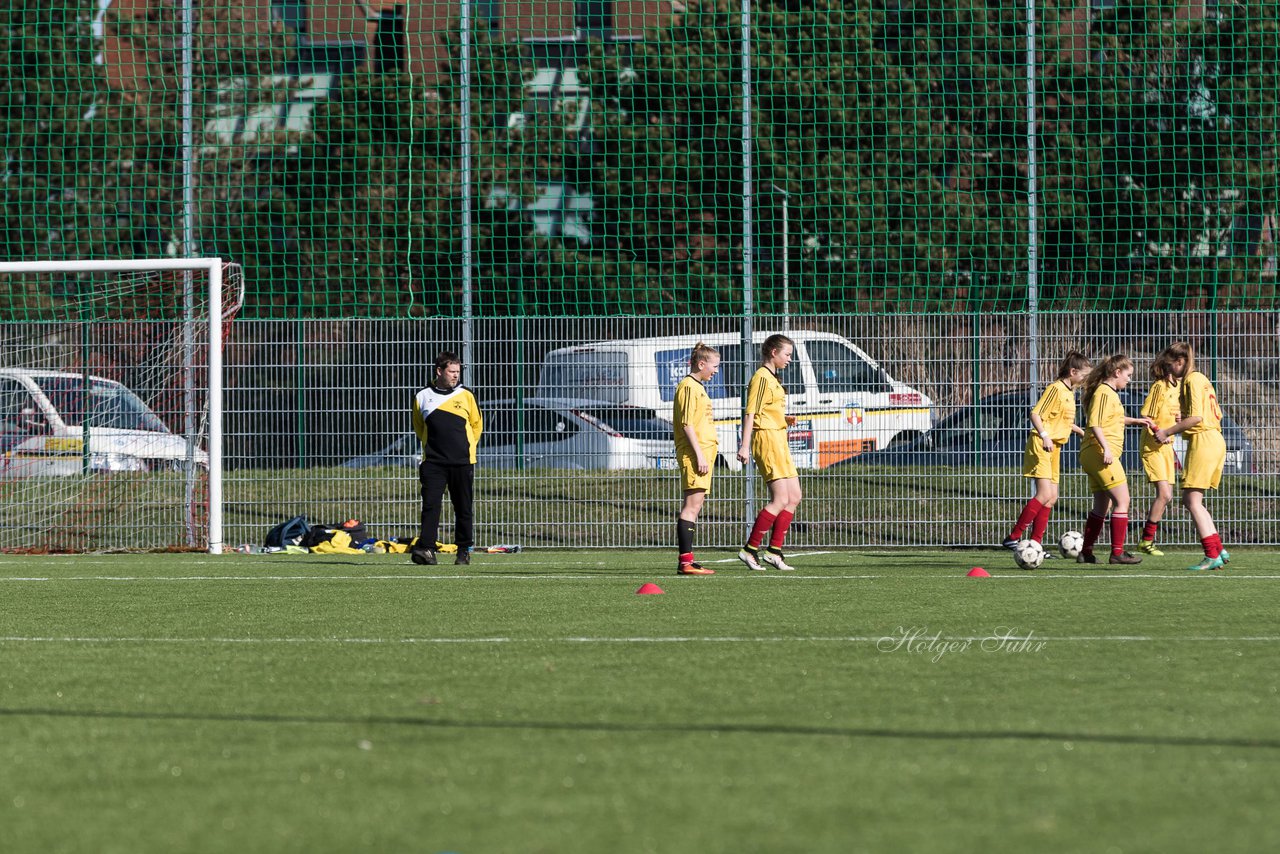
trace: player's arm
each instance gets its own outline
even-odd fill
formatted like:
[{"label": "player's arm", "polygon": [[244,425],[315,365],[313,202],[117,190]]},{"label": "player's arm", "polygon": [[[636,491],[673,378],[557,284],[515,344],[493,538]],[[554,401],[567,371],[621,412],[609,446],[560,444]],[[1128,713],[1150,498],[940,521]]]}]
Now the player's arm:
[{"label": "player's arm", "polygon": [[696,459],[698,474],[705,474],[711,469],[706,459],[701,446],[699,438],[694,428],[691,424],[685,423],[682,428],[687,439],[693,450]]},{"label": "player's arm", "polygon": [[1053,391],[1053,386],[1049,386],[1042,395],[1040,399],[1030,412],[1029,417],[1035,431],[1039,437],[1044,450],[1050,452],[1053,448],[1053,443],[1048,430],[1045,425],[1042,415],[1058,414],[1051,407]]},{"label": "player's arm", "polygon": [[1050,435],[1039,414],[1033,410],[1030,414],[1030,420],[1041,441],[1042,446],[1045,451],[1050,451],[1054,448]]},{"label": "player's arm", "polygon": [[1158,440],[1163,442],[1169,438],[1185,431],[1199,424],[1204,420],[1202,415],[1194,414],[1203,408],[1203,401],[1195,388],[1190,386],[1185,403],[1183,417],[1171,426],[1162,430],[1157,430],[1155,434]]},{"label": "player's arm", "polygon": [[1090,428],[1103,453],[1103,457],[1102,461],[1104,465],[1110,465],[1114,460],[1114,458],[1108,444],[1102,427],[1094,423]]},{"label": "player's arm", "polygon": [[1155,435],[1158,440],[1162,442],[1199,424],[1203,421],[1203,417],[1198,415],[1189,415],[1167,428],[1155,430]]},{"label": "player's arm", "polygon": [[742,429],[742,437],[737,457],[741,462],[746,463],[750,457],[750,448],[751,438],[754,427],[755,412],[748,412],[744,414]]},{"label": "player's arm", "polygon": [[483,417],[473,394],[470,401],[469,421],[475,437],[478,442],[483,430]]},{"label": "player's arm", "polygon": [[756,415],[760,412],[764,402],[763,400],[766,389],[765,384],[754,377],[748,386],[747,405],[744,410],[741,439],[737,457],[741,462],[746,463],[750,457],[750,448]]},{"label": "player's arm", "polygon": [[427,433],[426,424],[416,397],[413,401],[411,412],[411,421],[413,429],[415,433],[424,447],[427,439]]}]

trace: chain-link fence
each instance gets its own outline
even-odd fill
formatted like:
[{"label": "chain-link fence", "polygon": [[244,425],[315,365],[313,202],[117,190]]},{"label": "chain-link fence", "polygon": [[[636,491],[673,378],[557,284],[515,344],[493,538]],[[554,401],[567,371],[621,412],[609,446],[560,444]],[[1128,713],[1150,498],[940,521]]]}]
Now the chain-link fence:
[{"label": "chain-link fence", "polygon": [[[676,484],[650,434],[607,436],[625,469],[579,465],[538,439],[621,420],[620,405],[665,415],[660,358],[696,337],[725,336],[724,401],[731,401],[755,330],[810,332],[793,404],[809,416],[791,438],[809,489],[797,537],[814,544],[991,542],[1026,489],[994,441],[1018,400],[981,401],[1000,392],[1033,395],[1066,345],[1132,352],[1141,367],[1168,340],[1194,340],[1240,433],[1220,505],[1238,541],[1274,542],[1269,367],[1275,335],[1280,2],[1172,3],[893,0],[411,3],[316,0],[60,0],[0,12],[7,47],[0,122],[0,259],[20,260],[213,256],[243,268],[246,299],[227,354],[228,538],[249,540],[290,510],[408,525],[413,503],[411,471],[373,463],[406,432],[403,410],[436,350],[456,346],[497,427],[478,507],[483,536],[534,543],[665,544]],[[6,280],[0,315],[20,337],[31,324],[76,322],[88,284],[69,281],[53,288]],[[727,465],[705,519],[715,542],[733,543],[756,487]],[[593,375],[588,359],[558,354],[560,383],[543,384],[543,366],[558,348],[631,340]],[[969,418],[974,439],[938,465],[948,420]],[[619,358],[659,366],[625,382],[643,395],[617,399]],[[1080,514],[1073,474],[1058,518]],[[567,412],[533,400],[578,400]]]}]

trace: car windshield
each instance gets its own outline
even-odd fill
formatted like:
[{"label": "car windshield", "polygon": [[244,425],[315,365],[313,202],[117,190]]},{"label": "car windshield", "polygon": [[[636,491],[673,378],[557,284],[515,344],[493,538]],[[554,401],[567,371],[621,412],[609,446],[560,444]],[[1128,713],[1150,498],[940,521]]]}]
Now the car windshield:
[{"label": "car windshield", "polygon": [[118,383],[102,380],[91,380],[89,391],[85,395],[83,378],[78,377],[38,377],[37,381],[67,427],[83,426],[86,420],[92,427],[168,433],[166,426],[134,393]]},{"label": "car windshield", "polygon": [[673,428],[671,422],[658,418],[654,409],[635,407],[587,408],[576,410],[581,414],[601,423],[627,438],[649,440],[669,440],[673,438]]}]

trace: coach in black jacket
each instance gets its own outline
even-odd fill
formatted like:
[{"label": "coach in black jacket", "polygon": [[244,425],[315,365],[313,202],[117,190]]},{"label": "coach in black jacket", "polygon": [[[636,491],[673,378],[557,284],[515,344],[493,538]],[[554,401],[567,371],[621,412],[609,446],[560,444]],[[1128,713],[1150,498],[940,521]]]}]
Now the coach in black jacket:
[{"label": "coach in black jacket", "polygon": [[448,489],[456,516],[455,537],[457,548],[456,565],[469,564],[473,538],[473,485],[476,451],[483,425],[480,411],[472,393],[461,386],[461,361],[455,353],[445,350],[435,359],[433,384],[415,394],[412,409],[413,426],[422,446],[423,460],[419,467],[422,503],[420,530],[417,544],[410,552],[413,562],[422,565],[436,565],[435,550],[444,491]]}]

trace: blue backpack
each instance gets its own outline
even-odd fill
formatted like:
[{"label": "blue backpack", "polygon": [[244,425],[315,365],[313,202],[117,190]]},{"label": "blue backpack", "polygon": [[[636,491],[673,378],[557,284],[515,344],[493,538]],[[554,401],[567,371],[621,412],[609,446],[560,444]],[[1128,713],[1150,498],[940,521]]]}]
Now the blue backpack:
[{"label": "blue backpack", "polygon": [[299,545],[304,536],[309,532],[310,525],[305,515],[299,515],[275,526],[268,533],[264,541],[264,547],[273,548],[281,548],[291,545]]}]

